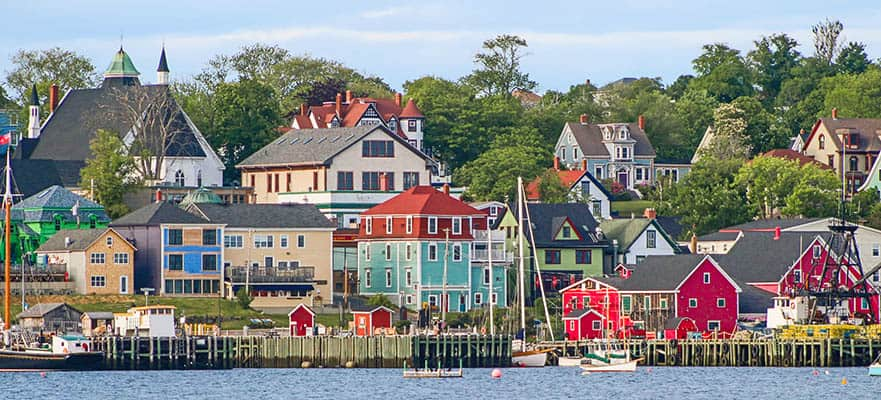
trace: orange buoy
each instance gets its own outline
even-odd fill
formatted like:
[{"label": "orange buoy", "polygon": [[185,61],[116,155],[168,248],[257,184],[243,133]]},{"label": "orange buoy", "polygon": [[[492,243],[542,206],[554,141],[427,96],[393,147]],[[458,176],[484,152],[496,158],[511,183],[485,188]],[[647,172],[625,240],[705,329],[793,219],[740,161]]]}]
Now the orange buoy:
[{"label": "orange buoy", "polygon": [[492,378],[500,378],[502,377],[502,373],[500,369],[497,368],[492,370],[491,375]]},{"label": "orange buoy", "polygon": [[842,379],[841,384],[843,385],[847,385],[847,381],[846,377]]}]

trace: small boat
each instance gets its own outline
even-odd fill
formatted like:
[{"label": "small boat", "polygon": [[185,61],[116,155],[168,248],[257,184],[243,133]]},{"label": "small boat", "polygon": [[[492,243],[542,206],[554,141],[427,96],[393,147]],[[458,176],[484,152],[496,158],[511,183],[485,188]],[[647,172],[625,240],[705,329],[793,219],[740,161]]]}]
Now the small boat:
[{"label": "small boat", "polygon": [[566,356],[558,358],[558,366],[563,367],[575,367],[587,362],[589,361],[585,358],[580,356]]},{"label": "small boat", "polygon": [[463,378],[463,369],[461,365],[461,359],[460,361],[460,366],[457,370],[449,369],[444,369],[439,367],[434,369],[427,368],[421,369],[416,368],[412,369],[408,369],[405,362],[403,374],[403,378]]},{"label": "small boat", "polygon": [[875,360],[869,367],[869,376],[881,376],[881,354],[879,354],[879,355]]},{"label": "small boat", "polygon": [[104,353],[99,351],[89,351],[92,342],[81,336],[63,335],[65,336],[53,336],[51,345],[33,346],[16,346],[8,348],[0,349],[0,371],[36,371],[59,370],[65,371],[74,370],[97,370],[101,368],[104,360]]},{"label": "small boat", "polygon": [[629,360],[622,363],[604,364],[581,364],[580,366],[582,370],[582,375],[587,375],[592,373],[605,372],[635,372],[637,368],[637,364],[643,359],[641,358]]},{"label": "small boat", "polygon": [[527,350],[515,352],[512,353],[512,365],[520,367],[544,367],[547,362],[547,355],[554,350],[550,349],[543,349],[541,350]]}]

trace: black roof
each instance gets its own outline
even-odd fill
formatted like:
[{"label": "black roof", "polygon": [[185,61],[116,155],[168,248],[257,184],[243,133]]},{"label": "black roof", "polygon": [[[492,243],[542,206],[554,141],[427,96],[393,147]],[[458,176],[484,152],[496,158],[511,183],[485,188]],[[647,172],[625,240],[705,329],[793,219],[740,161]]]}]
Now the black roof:
[{"label": "black roof", "polygon": [[[367,312],[371,313],[376,310],[380,308],[382,308],[385,306],[378,306],[366,304],[361,305],[359,304],[350,304],[350,310],[353,312]],[[384,307],[386,308],[390,310],[392,310],[388,307]]]},{"label": "black roof", "polygon": [[54,185],[65,187],[79,187],[80,171],[86,164],[82,161],[34,159],[22,159],[12,158],[11,162],[13,179],[13,190],[26,198],[34,195],[45,189]]},{"label": "black roof", "polygon": [[211,222],[226,224],[227,227],[238,228],[335,228],[335,224],[322,214],[315,205],[306,204],[204,204],[193,204],[187,209],[192,213],[206,217]]},{"label": "black roof", "polygon": [[649,256],[641,263],[633,267],[634,271],[628,279],[617,277],[599,278],[597,279],[623,291],[647,290],[666,291],[674,290],[696,267],[704,259],[705,255],[695,254],[686,254],[682,255],[662,256]]},{"label": "black roof", "polygon": [[743,289],[738,298],[739,306],[739,314],[765,314],[768,308],[773,305],[773,294],[764,290],[754,287],[743,282],[738,282],[738,285]]},{"label": "black roof", "polygon": [[829,232],[781,232],[779,240],[774,240],[774,232],[753,232],[747,231],[726,254],[713,256],[723,268],[735,280],[754,283],[759,282],[777,282],[798,259],[805,248],[819,235],[823,236],[824,240],[828,240]]},{"label": "black roof", "polygon": [[203,218],[187,212],[171,203],[162,201],[164,202],[155,202],[143,207],[115,220],[110,223],[111,226],[157,226],[163,224],[206,224],[211,222]]},{"label": "black roof", "polygon": [[684,231],[684,226],[680,223],[681,217],[657,216],[655,219],[662,228],[666,231],[668,235],[676,240],[679,240],[683,238],[682,235]]},{"label": "black roof", "polygon": [[33,106],[39,106],[39,99],[37,91],[36,86],[35,84],[32,85],[31,100],[30,105]]},{"label": "black roof", "polygon": [[[68,91],[60,103],[42,127],[39,140],[29,157],[33,159],[71,160],[82,161],[91,158],[90,140],[94,138],[98,129],[105,129],[116,133],[123,137],[131,130],[131,124],[124,118],[120,99],[130,96],[140,99],[131,103],[136,104],[142,102],[149,96],[159,97],[171,94],[168,85],[107,85],[92,89],[76,89]],[[166,111],[172,117],[171,130],[175,133],[166,139],[166,156],[181,156],[202,157],[206,156],[183,112],[178,103],[171,99],[167,104]],[[149,132],[158,136],[159,132]]]},{"label": "black roof", "polygon": [[589,313],[593,310],[589,308],[580,308],[582,309],[577,309],[573,310],[566,314],[563,318],[566,319],[578,319],[582,317],[584,315]]},{"label": "black roof", "polygon": [[700,236],[698,239],[700,241],[731,241],[736,240],[741,233],[740,231],[726,231],[724,232],[715,232]]},{"label": "black roof", "polygon": [[[596,235],[596,229],[599,225],[592,215],[591,207],[587,204],[573,203],[556,204],[528,203],[526,205],[535,239],[535,246],[540,248],[553,247],[569,248],[591,246],[604,246],[608,242],[604,239],[599,239]],[[571,221],[572,227],[582,239],[555,240],[555,236],[559,231],[567,218]],[[526,232],[527,239],[532,240],[531,236]],[[516,215],[517,209],[513,208]]]},{"label": "black roof", "polygon": [[169,72],[169,69],[167,63],[165,50],[164,46],[163,46],[157,70],[157,72]]}]

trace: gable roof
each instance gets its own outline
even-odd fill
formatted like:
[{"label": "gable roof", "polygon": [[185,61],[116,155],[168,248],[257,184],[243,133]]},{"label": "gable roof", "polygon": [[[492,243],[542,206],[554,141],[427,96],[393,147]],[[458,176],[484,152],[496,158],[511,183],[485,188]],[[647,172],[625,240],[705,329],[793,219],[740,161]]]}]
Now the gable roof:
[{"label": "gable roof", "polygon": [[25,222],[52,222],[57,214],[69,219],[76,219],[73,215],[73,207],[78,204],[78,215],[81,219],[87,221],[93,216],[100,222],[109,222],[110,219],[102,206],[90,200],[76,194],[58,185],[53,185],[36,194],[29,197],[14,205],[12,210],[21,210]]},{"label": "gable roof", "polygon": [[641,129],[637,123],[589,124],[583,124],[576,122],[569,122],[565,124],[571,131],[583,154],[588,157],[593,156],[611,157],[603,141],[602,127],[626,125],[629,129],[631,138],[635,140],[634,149],[634,156],[649,156],[654,157],[656,153],[645,132]]},{"label": "gable roof", "polygon": [[749,283],[770,282],[777,282],[799,258],[817,236],[824,236],[822,232],[781,232],[779,240],[774,240],[774,232],[754,232],[746,231],[730,250],[727,254],[714,255],[720,264],[735,280]]},{"label": "gable roof", "polygon": [[60,307],[65,306],[77,312],[81,312],[65,303],[39,303],[32,306],[26,310],[18,314],[16,318],[38,318],[42,317],[48,313]]},{"label": "gable roof", "polygon": [[707,256],[699,254],[684,254],[669,256],[649,256],[641,263],[634,267],[634,271],[628,279],[616,277],[595,278],[621,291],[675,291],[678,287],[698,266]]},{"label": "gable roof", "polygon": [[351,312],[356,313],[373,313],[380,310],[384,310],[393,314],[393,310],[387,307],[383,306],[375,306],[367,304],[361,305],[355,304],[351,304],[350,307]]},{"label": "gable roof", "polygon": [[813,158],[800,153],[791,149],[773,149],[759,155],[759,157],[770,157],[799,162],[799,166],[803,166],[807,164],[812,164],[821,169],[829,170],[832,169],[830,166]]},{"label": "gable roof", "polygon": [[486,216],[489,212],[479,210],[458,199],[444,193],[431,186],[414,186],[390,199],[365,211],[360,215],[432,215],[455,216]]},{"label": "gable roof", "polygon": [[[85,250],[100,237],[113,229],[107,228],[101,229],[86,229],[64,230],[56,233],[38,248],[36,252],[78,251]],[[124,242],[134,249],[134,247],[127,241]],[[70,241],[70,246],[65,246],[68,240]]]},{"label": "gable roof", "polygon": [[315,316],[316,314],[309,306],[304,303],[300,303],[291,310],[287,315],[290,316],[296,312],[297,310],[302,308],[312,315]]},{"label": "gable roof", "polygon": [[684,227],[680,222],[682,217],[674,216],[656,216],[655,220],[656,220],[659,225],[663,227],[664,231],[672,238],[675,240],[681,238],[684,231]]},{"label": "gable roof", "polygon": [[778,219],[768,219],[751,221],[737,225],[723,228],[718,231],[722,232],[749,231],[772,231],[779,226],[783,230],[810,223],[820,220],[821,218],[780,218]]},{"label": "gable roof", "polygon": [[[79,187],[80,171],[85,166],[85,162],[73,160],[29,159],[19,158],[20,152],[25,151],[19,146],[16,150],[15,158],[11,159],[13,182],[13,189],[26,198],[32,196],[49,187],[55,185],[66,187]],[[5,180],[5,177],[0,179]]]},{"label": "gable roof", "polygon": [[[582,178],[586,176],[607,198],[611,199],[612,197],[611,193],[604,187],[602,183],[598,180],[587,170],[557,170],[556,172],[562,184],[571,190],[572,190],[577,183],[582,181]],[[527,200],[540,200],[540,192],[539,190],[542,179],[541,174],[528,184],[527,183],[526,190]]]},{"label": "gable roof", "polygon": [[602,319],[606,319],[606,317],[600,313],[593,309],[589,308],[583,308],[577,309],[571,311],[562,317],[565,320],[578,320],[589,314],[595,314]]},{"label": "gable roof", "polygon": [[206,203],[202,204],[193,204],[186,209],[190,212],[203,217],[212,222],[224,224],[230,228],[281,228],[285,229],[300,228],[320,228],[333,229],[337,226],[321,213],[315,205],[309,204],[215,204]]},{"label": "gable roof", "polygon": [[702,156],[701,152],[708,151],[715,137],[715,132],[713,126],[708,126],[703,135],[691,159],[691,163],[694,164],[698,162]]},{"label": "gable roof", "polygon": [[858,133],[859,137],[859,144],[857,149],[848,149],[848,151],[864,151],[878,153],[881,149],[881,138],[878,137],[881,132],[881,119],[857,118],[820,118],[814,125],[808,138],[806,144],[814,139],[820,126],[824,126],[831,135],[831,141],[837,149],[841,147],[841,141],[837,131],[840,130],[845,130]]},{"label": "gable roof", "polygon": [[366,136],[376,131],[384,133],[394,139],[424,159],[429,160],[422,152],[412,147],[407,141],[380,125],[366,125],[362,126],[320,129],[293,129],[252,154],[237,165],[237,168],[261,166],[329,164],[334,157],[346,149],[358,143]]},{"label": "gable roof", "polygon": [[654,226],[656,230],[660,235],[674,250],[678,252],[678,243],[670,237],[664,229],[654,219],[642,218],[620,218],[622,219],[603,220],[599,225],[606,237],[611,240],[614,239],[618,240],[619,248],[625,251],[636,241],[649,226]]},{"label": "gable roof", "polygon": [[[391,119],[425,118],[413,100],[409,99],[406,105],[402,107],[397,100],[366,97],[356,97],[349,100],[341,99],[338,116],[337,112],[336,101],[328,101],[318,105],[309,106],[305,115],[300,114],[292,116],[292,127],[296,121],[296,127],[300,129],[328,129],[328,125],[334,118],[338,119],[341,127],[355,127],[369,108],[373,107],[380,118],[387,127]],[[397,129],[397,134],[406,139],[406,136],[402,129]],[[309,115],[315,119],[316,124],[312,124]]]},{"label": "gable roof", "polygon": [[187,212],[168,202],[154,202],[134,211],[111,222],[109,226],[158,226],[164,224],[203,224],[210,223],[208,220]]},{"label": "gable roof", "polygon": [[[598,224],[592,215],[590,205],[578,203],[554,204],[528,203],[525,205],[532,224],[532,228],[535,239],[535,246],[539,248],[554,247],[578,247],[606,245],[606,240],[597,238],[595,233]],[[556,241],[555,237],[566,218],[572,223],[572,227],[580,238],[576,240],[570,239]],[[516,219],[517,211],[516,207],[512,210]],[[526,233],[527,239],[532,241],[532,236]]]},{"label": "gable roof", "polygon": [[94,321],[95,320],[113,320],[115,315],[111,312],[101,311],[88,311],[83,313],[83,316],[89,318]]}]

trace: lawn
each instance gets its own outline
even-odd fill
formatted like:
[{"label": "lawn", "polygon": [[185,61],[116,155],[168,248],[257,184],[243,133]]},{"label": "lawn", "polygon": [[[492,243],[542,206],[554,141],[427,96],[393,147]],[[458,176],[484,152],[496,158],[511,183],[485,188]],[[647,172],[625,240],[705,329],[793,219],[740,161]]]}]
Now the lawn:
[{"label": "lawn", "polygon": [[631,200],[629,201],[613,201],[611,204],[611,208],[612,212],[618,212],[620,217],[629,217],[632,213],[638,216],[643,215],[645,209],[652,207],[652,202],[647,200]]}]

